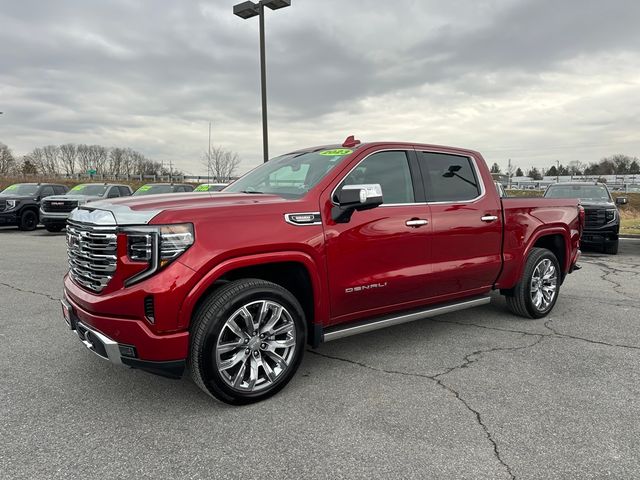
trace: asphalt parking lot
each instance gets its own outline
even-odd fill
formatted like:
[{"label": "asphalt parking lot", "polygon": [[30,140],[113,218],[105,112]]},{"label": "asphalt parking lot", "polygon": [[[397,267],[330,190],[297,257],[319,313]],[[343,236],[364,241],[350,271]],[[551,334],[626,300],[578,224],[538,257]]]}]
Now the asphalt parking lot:
[{"label": "asphalt parking lot", "polygon": [[632,479],[640,476],[640,240],[622,240],[619,256],[585,254],[581,263],[583,269],[570,276],[561,289],[560,299],[549,318],[534,321],[511,317],[499,295],[490,305],[332,342],[307,353],[298,374],[285,390],[266,402],[239,408],[214,402],[187,379],[176,381],[113,366],[90,354],[64,324],[60,310],[61,281],[66,269],[64,235],[0,228],[0,477],[9,479],[90,478],[435,478],[478,479],[603,478]]}]

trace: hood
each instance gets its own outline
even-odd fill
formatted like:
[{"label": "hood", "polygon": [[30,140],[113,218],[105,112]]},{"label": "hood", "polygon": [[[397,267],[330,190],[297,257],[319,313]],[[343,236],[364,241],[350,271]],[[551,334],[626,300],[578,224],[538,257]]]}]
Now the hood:
[{"label": "hood", "polygon": [[35,200],[34,196],[28,195],[8,195],[4,194],[6,195],[0,195],[0,200],[32,200],[36,201]]},{"label": "hood", "polygon": [[48,196],[43,200],[64,201],[80,201],[85,202],[89,201],[103,199],[99,196],[77,195],[54,195],[52,196]]},{"label": "hood", "polygon": [[144,224],[163,211],[173,211],[188,210],[196,208],[209,208],[259,204],[265,204],[284,203],[290,201],[276,195],[266,194],[248,194],[199,192],[197,193],[174,193],[113,199],[94,202],[77,209],[72,212],[70,219],[90,223],[98,223],[93,220],[99,218],[101,222],[113,223],[109,220],[105,220],[105,212],[110,212],[117,225],[124,225]]},{"label": "hood", "polygon": [[586,209],[596,209],[611,208],[615,208],[615,204],[613,202],[607,201],[602,201],[586,200],[584,201],[580,201],[580,204]]}]

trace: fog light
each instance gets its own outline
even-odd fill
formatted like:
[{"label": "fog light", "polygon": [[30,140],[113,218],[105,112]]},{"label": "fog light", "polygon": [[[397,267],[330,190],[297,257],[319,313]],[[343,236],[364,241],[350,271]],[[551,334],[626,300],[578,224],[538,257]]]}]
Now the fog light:
[{"label": "fog light", "polygon": [[134,358],[137,357],[136,349],[132,346],[119,344],[119,349],[121,356]]}]

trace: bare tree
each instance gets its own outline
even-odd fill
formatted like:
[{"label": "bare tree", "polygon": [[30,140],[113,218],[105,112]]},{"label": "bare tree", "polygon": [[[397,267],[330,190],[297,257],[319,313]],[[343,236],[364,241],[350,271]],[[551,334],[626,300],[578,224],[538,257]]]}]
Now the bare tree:
[{"label": "bare tree", "polygon": [[90,164],[89,166],[94,168],[99,174],[107,173],[106,171],[107,169],[108,151],[105,147],[98,145],[91,145],[89,148],[89,156]]},{"label": "bare tree", "polygon": [[91,166],[92,168],[91,159],[91,147],[85,144],[81,144],[77,146],[77,160],[78,168],[79,172],[84,173],[88,171]]},{"label": "bare tree", "polygon": [[211,149],[211,153],[205,153],[204,158],[204,165],[207,166],[208,171],[211,171],[214,178],[218,181],[228,181],[235,173],[240,163],[240,158],[238,154],[222,147],[215,147]]},{"label": "bare tree", "polygon": [[59,168],[60,148],[55,145],[49,145],[42,148],[44,160],[44,173],[48,175],[54,175],[59,173]]},{"label": "bare tree", "polygon": [[126,150],[122,148],[117,147],[112,149],[109,153],[108,169],[108,173],[115,175],[120,175],[123,171],[123,165],[125,161]]},{"label": "bare tree", "polygon": [[33,149],[33,151],[26,155],[24,161],[30,161],[28,162],[35,167],[36,173],[45,174],[47,173],[47,171],[44,152],[43,148],[38,147]]},{"label": "bare tree", "polygon": [[68,143],[60,146],[60,163],[66,174],[74,174],[76,170],[76,163],[78,152],[76,145]]},{"label": "bare tree", "polygon": [[16,173],[17,166],[15,159],[11,150],[6,144],[0,143],[0,175],[7,176]]}]

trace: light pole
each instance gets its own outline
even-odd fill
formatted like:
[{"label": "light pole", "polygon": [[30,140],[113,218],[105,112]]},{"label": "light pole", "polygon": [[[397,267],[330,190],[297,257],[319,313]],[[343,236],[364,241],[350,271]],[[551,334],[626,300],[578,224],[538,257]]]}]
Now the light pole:
[{"label": "light pole", "polygon": [[265,6],[273,10],[291,6],[291,0],[261,0],[258,2],[248,1],[238,4],[233,7],[233,13],[241,18],[246,19],[259,15],[260,45],[261,79],[262,109],[263,143],[263,150],[264,162],[267,162],[269,158],[268,149],[267,105],[266,74],[265,37],[264,16],[264,8]]}]

